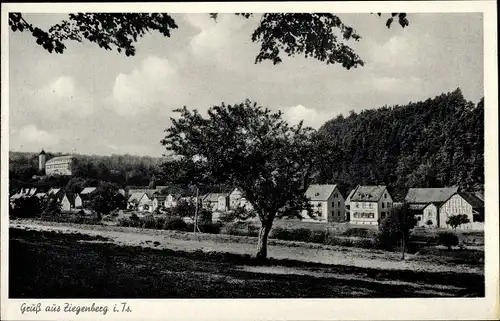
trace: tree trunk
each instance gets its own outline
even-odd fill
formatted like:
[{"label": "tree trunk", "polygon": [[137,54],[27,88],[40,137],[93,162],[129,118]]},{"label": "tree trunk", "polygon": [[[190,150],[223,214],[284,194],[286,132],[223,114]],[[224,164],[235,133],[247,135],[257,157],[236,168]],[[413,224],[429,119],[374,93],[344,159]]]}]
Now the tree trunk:
[{"label": "tree trunk", "polygon": [[258,249],[256,254],[255,259],[258,262],[263,262],[267,261],[267,245],[269,233],[271,229],[272,225],[272,220],[268,220],[263,222],[259,232]]}]

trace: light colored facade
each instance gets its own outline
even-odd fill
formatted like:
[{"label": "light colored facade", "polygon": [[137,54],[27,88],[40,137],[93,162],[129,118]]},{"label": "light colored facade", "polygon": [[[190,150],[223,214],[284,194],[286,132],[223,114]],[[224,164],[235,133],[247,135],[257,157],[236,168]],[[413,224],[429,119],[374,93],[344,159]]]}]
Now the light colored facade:
[{"label": "light colored facade", "polygon": [[306,196],[309,200],[314,215],[311,217],[306,210],[302,211],[302,215],[305,219],[305,220],[321,222],[341,222],[345,221],[345,201],[337,185],[331,184],[319,185],[319,184],[310,185],[306,192]]},{"label": "light colored facade", "polygon": [[151,210],[155,211],[163,206],[164,206],[165,201],[167,197],[168,196],[162,195],[155,195],[152,202],[153,209]]},{"label": "light colored facade", "polygon": [[452,228],[445,223],[451,215],[465,214],[469,218],[470,223],[459,226],[458,229],[469,229],[480,230],[484,229],[484,202],[477,195],[458,190],[458,187],[446,187],[442,188],[411,188],[408,192],[405,201],[409,204],[409,208],[413,211],[417,220],[417,226],[422,227]]},{"label": "light colored facade", "polygon": [[144,193],[142,197],[139,200],[138,205],[137,207],[139,211],[144,212],[153,212],[153,203],[146,193]]},{"label": "light colored facade", "polygon": [[46,175],[72,175],[75,168],[76,159],[72,156],[59,156],[61,157],[56,157],[49,160],[45,163],[45,171]]},{"label": "light colored facade", "polygon": [[234,209],[240,206],[241,200],[241,199],[243,196],[243,194],[241,190],[237,188],[234,188],[231,192],[229,196],[229,209]]},{"label": "light colored facade", "polygon": [[69,211],[83,207],[82,206],[82,201],[81,197],[77,194],[66,193],[62,198],[61,203],[61,210],[65,211]]},{"label": "light colored facade", "polygon": [[469,220],[469,223],[458,226],[457,229],[464,230],[484,230],[484,223],[476,219],[473,206],[474,205],[474,201],[469,200],[467,196],[460,193],[456,193],[451,197],[440,207],[439,212],[439,227],[451,229],[452,227],[447,224],[446,223],[449,217],[456,215],[465,214]]},{"label": "light colored facade", "polygon": [[164,202],[164,206],[167,208],[171,208],[177,206],[178,201],[180,197],[180,195],[174,194],[168,194]]},{"label": "light colored facade", "polygon": [[253,205],[248,201],[244,195],[243,191],[237,187],[233,189],[229,195],[229,205],[228,207],[230,210],[235,209],[238,207],[243,207],[247,210],[253,210]]},{"label": "light colored facade", "polygon": [[350,222],[354,224],[367,225],[378,225],[380,221],[387,217],[393,206],[393,200],[386,187],[384,186],[357,186],[350,200]]}]

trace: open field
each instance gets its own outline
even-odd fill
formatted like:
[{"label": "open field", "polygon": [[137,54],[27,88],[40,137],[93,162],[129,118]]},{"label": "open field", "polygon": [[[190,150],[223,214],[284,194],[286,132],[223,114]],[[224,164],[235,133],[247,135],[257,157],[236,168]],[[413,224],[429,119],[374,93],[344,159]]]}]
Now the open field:
[{"label": "open field", "polygon": [[256,266],[249,260],[255,249],[256,240],[252,238],[149,230],[103,226],[70,226],[59,223],[54,225],[29,222],[12,222],[10,232],[9,266],[10,274],[9,296],[13,298],[61,298],[66,297],[119,298],[199,298],[334,297],[439,297],[484,296],[483,265],[458,264],[429,255],[408,255],[407,261],[400,261],[398,253],[326,246],[273,240],[269,250],[271,260],[268,266]]}]

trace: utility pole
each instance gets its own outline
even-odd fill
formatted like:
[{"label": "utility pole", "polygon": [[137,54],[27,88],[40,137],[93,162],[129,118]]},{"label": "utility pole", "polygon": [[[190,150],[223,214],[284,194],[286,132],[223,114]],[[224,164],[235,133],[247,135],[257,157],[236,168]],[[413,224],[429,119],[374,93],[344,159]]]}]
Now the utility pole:
[{"label": "utility pole", "polygon": [[196,194],[195,207],[195,211],[194,228],[194,232],[195,234],[198,228],[197,227],[197,222],[198,206],[198,188],[196,185]]}]

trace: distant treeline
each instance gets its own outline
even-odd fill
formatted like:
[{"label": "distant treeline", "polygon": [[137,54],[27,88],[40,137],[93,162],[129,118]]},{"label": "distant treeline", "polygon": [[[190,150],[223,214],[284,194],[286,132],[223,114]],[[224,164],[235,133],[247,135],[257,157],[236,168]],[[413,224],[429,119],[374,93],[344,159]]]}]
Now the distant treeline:
[{"label": "distant treeline", "polygon": [[339,154],[338,166],[331,168],[322,168],[321,183],[334,182],[353,188],[358,184],[386,184],[397,198],[401,198],[409,187],[437,187],[457,185],[470,190],[482,190],[484,185],[484,97],[476,104],[465,100],[460,89],[441,95],[425,101],[361,111],[359,114],[352,112],[346,117],[340,116],[327,122],[320,128],[320,132],[325,135]]},{"label": "distant treeline", "polygon": [[[171,159],[167,158],[155,158],[147,156],[119,155],[104,156],[96,155],[81,155],[73,154],[77,160],[76,166],[73,177],[82,178],[88,181],[88,184],[95,186],[94,182],[105,181],[113,183],[121,187],[129,185],[138,186],[148,186],[153,179],[157,185],[162,185],[163,172],[160,166]],[[32,177],[40,174],[38,167],[38,153],[10,152],[9,157],[10,191],[15,190],[24,185],[31,185],[43,187],[48,186],[56,186],[63,187],[68,183],[71,177],[58,176],[48,177],[43,177],[37,180],[33,180]],[[47,160],[62,155],[61,153],[54,153],[47,152]]]}]

